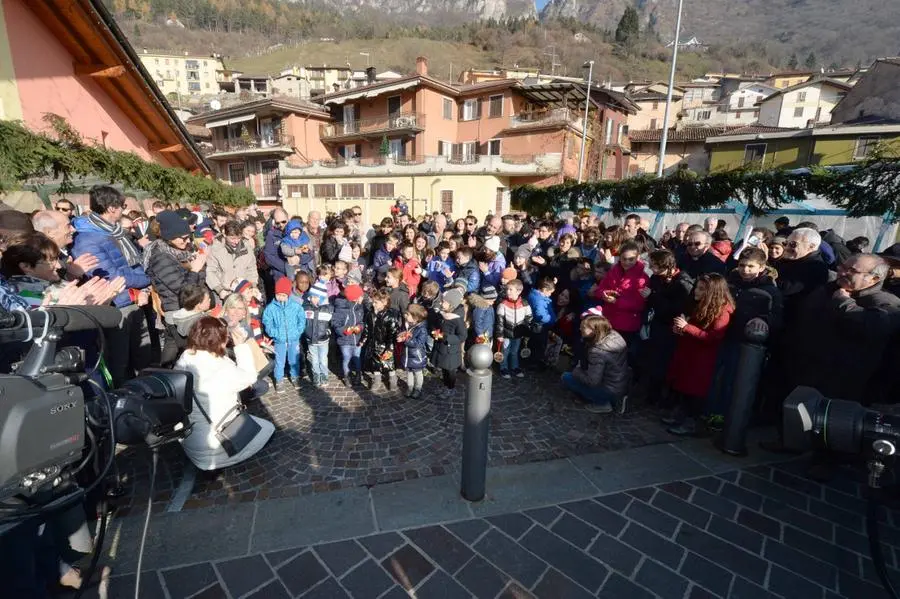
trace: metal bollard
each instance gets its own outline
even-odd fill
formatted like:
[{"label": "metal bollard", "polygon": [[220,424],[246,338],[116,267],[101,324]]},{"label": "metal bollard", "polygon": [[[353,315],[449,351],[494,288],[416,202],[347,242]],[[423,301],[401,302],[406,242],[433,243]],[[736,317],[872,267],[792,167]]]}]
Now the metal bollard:
[{"label": "metal bollard", "polygon": [[747,456],[746,434],[750,421],[756,397],[756,391],[766,354],[765,342],[769,334],[769,327],[763,320],[751,319],[745,327],[745,341],[740,345],[738,363],[733,383],[731,400],[720,442],[719,449],[724,453],[735,456]]},{"label": "metal bollard", "polygon": [[461,494],[464,499],[474,502],[481,501],[485,495],[485,487],[490,417],[492,378],[491,366],[493,362],[493,354],[488,344],[475,344],[468,350],[467,359],[469,366],[467,371],[468,377],[463,435],[461,486]]}]

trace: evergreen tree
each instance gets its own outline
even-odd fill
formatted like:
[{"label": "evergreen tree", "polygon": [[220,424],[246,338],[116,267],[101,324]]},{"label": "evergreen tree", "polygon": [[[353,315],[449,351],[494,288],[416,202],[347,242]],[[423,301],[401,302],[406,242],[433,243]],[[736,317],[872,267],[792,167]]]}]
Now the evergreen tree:
[{"label": "evergreen tree", "polygon": [[640,34],[639,16],[635,8],[631,7],[627,7],[617,26],[615,33],[615,38],[616,42],[629,45],[637,41]]},{"label": "evergreen tree", "polygon": [[814,53],[811,51],[804,62],[804,65],[807,69],[812,70],[816,68],[818,62]]},{"label": "evergreen tree", "polygon": [[390,154],[390,144],[388,139],[386,135],[384,135],[381,141],[379,152],[380,156],[386,156]]},{"label": "evergreen tree", "polygon": [[796,53],[793,53],[787,63],[787,67],[790,69],[795,70],[799,67],[799,61]]}]

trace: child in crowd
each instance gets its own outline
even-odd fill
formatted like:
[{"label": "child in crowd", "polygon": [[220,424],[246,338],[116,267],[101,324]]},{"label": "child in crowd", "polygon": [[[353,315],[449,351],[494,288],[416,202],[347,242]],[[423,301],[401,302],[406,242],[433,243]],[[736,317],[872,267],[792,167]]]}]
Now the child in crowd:
[{"label": "child in crowd", "polygon": [[293,280],[298,272],[312,273],[315,261],[314,254],[311,250],[309,236],[302,230],[302,223],[297,220],[290,220],[285,228],[284,235],[279,246],[281,253],[286,259],[285,267],[286,276]]},{"label": "child in crowd", "polygon": [[343,385],[360,383],[361,378],[361,366],[360,359],[363,342],[364,314],[363,302],[364,294],[361,286],[354,284],[346,286],[343,296],[336,298],[332,323],[332,328],[342,355],[341,381]]},{"label": "child in crowd", "polygon": [[627,347],[624,338],[612,328],[608,320],[601,316],[589,315],[581,321],[580,332],[587,357],[571,371],[562,375],[562,381],[565,386],[588,402],[587,411],[594,413],[609,413],[613,411],[613,406],[618,404],[620,413],[624,411],[628,382]]},{"label": "child in crowd", "polygon": [[481,285],[481,274],[476,263],[474,262],[472,249],[468,247],[461,247],[455,253],[455,258],[457,267],[457,271],[455,275],[457,279],[464,279],[466,283],[465,293],[473,293],[478,291]]},{"label": "child in crowd", "polygon": [[349,265],[346,261],[338,260],[334,265],[332,278],[328,281],[328,292],[329,300],[332,301],[336,297],[341,294],[345,285],[348,284]]},{"label": "child in crowd", "polygon": [[532,311],[528,303],[521,298],[523,283],[515,278],[506,285],[506,297],[497,305],[495,323],[495,340],[503,354],[500,373],[504,379],[510,379],[512,374],[521,379],[524,375],[519,366],[519,353],[523,339],[529,334],[532,324]]},{"label": "child in crowd", "polygon": [[398,258],[394,261],[394,267],[402,270],[402,281],[406,284],[410,298],[414,297],[422,277],[422,269],[418,260],[415,249],[412,243],[408,242],[404,242],[400,247]]},{"label": "child in crowd", "polygon": [[680,395],[680,405],[672,416],[663,419],[664,424],[671,425],[667,432],[681,436],[695,436],[699,430],[699,417],[708,397],[715,371],[718,352],[726,333],[734,308],[734,301],[729,291],[726,279],[721,274],[701,274],[696,283],[693,294],[695,302],[690,317],[678,316],[673,320],[673,329],[679,337],[668,371],[668,381],[672,390]]},{"label": "child in crowd", "polygon": [[636,243],[629,241],[619,247],[617,261],[597,287],[594,298],[603,302],[605,316],[609,321],[612,327],[624,337],[629,346],[629,361],[636,368],[636,359],[640,344],[639,333],[643,323],[643,316],[646,305],[646,299],[640,292],[649,284],[649,278],[645,271],[644,263],[639,259],[640,249]]},{"label": "child in crowd", "polygon": [[437,282],[442,291],[451,285],[454,275],[454,271],[452,263],[450,259],[451,249],[450,243],[446,242],[442,242],[438,244],[434,258],[428,263],[427,268],[426,275],[428,279]]},{"label": "child in crowd", "polygon": [[[370,296],[371,308],[365,315],[364,336],[365,342],[362,351],[362,357],[365,371],[374,374],[380,373],[387,390],[396,389],[397,377],[395,369],[394,348],[397,338],[403,327],[403,317],[399,311],[389,306],[390,296],[386,290],[381,289],[374,291]],[[374,387],[376,381],[373,375],[369,388]]]},{"label": "child in crowd", "polygon": [[[333,278],[334,268],[331,264],[322,264],[317,267],[316,270],[317,277],[314,283],[307,292],[307,294],[311,291],[315,290],[316,293],[320,295],[324,295],[326,300],[329,298],[329,286]],[[305,302],[305,297],[301,299],[301,304]]]},{"label": "child in crowd", "polygon": [[[258,288],[254,287],[249,281],[242,280],[235,283],[233,290],[236,293],[240,294],[246,305],[247,309],[248,320],[250,327],[251,338],[255,340],[260,347],[268,351],[274,351],[272,345],[271,340],[265,336],[262,323],[262,317],[263,307],[261,303],[262,295]],[[291,297],[293,300],[294,296],[292,293]]]},{"label": "child in crowd", "polygon": [[443,399],[448,399],[453,395],[456,384],[457,371],[462,365],[462,345],[466,337],[466,328],[464,320],[456,313],[462,304],[463,292],[459,287],[452,287],[441,295],[441,309],[438,327],[431,332],[434,342],[434,365],[442,370],[442,378],[446,389],[439,395]]},{"label": "child in crowd", "polygon": [[296,301],[302,305],[305,294],[312,287],[313,280],[310,274],[305,272],[299,272],[294,278],[294,284],[291,297]]},{"label": "child in crowd", "polygon": [[275,282],[275,298],[266,307],[263,313],[263,323],[267,335],[273,340],[275,353],[274,378],[275,388],[278,392],[284,389],[282,381],[284,377],[286,363],[287,363],[292,384],[299,388],[302,366],[302,360],[300,350],[300,341],[306,325],[306,317],[302,307],[298,302],[289,300],[292,289],[290,279],[282,278]]},{"label": "child in crowd", "polygon": [[529,292],[527,299],[531,309],[533,321],[533,332],[531,339],[532,360],[537,367],[546,367],[545,357],[549,330],[556,322],[556,312],[553,305],[552,296],[555,292],[556,286],[553,279],[545,277]]},{"label": "child in crowd", "polygon": [[554,302],[555,306],[556,322],[552,325],[548,334],[548,342],[545,357],[546,363],[551,366],[556,365],[564,346],[571,348],[575,345],[575,336],[578,323],[578,317],[581,311],[579,302],[573,300],[573,292],[569,289],[563,289],[558,293]]},{"label": "child in crowd", "polygon": [[331,336],[330,330],[333,312],[326,288],[321,285],[321,279],[305,293],[303,305],[307,323],[303,338],[310,369],[310,380],[316,387],[324,387],[328,378],[328,358],[329,340]]},{"label": "child in crowd", "polygon": [[409,306],[405,316],[405,320],[408,330],[398,335],[397,341],[403,344],[401,367],[407,371],[407,384],[408,388],[407,397],[415,399],[421,395],[424,379],[424,373],[428,360],[428,339],[430,338],[426,321],[427,317],[427,310],[422,305],[414,304]]},{"label": "child in crowd", "polygon": [[[431,331],[436,329],[439,323],[440,301],[440,290],[439,285],[436,281],[428,280],[423,282],[420,292],[416,299],[416,303],[423,306],[427,312],[426,321],[427,330]],[[427,343],[428,351],[428,357],[432,356],[433,343],[433,339],[429,334]]]},{"label": "child in crowd", "polygon": [[166,323],[174,328],[174,333],[171,337],[175,343],[174,351],[164,346],[161,364],[169,365],[173,364],[186,347],[188,335],[193,324],[208,313],[212,306],[210,291],[206,286],[187,284],[179,292],[179,301],[180,309],[173,312],[165,313],[164,318]]},{"label": "child in crowd", "polygon": [[348,269],[347,280],[356,282],[358,284],[362,283],[363,271],[368,267],[368,262],[366,257],[362,256],[362,248],[360,244],[354,240],[350,242],[352,260],[348,264]]},{"label": "child in crowd", "polygon": [[390,307],[396,310],[401,314],[404,314],[410,303],[410,291],[406,283],[403,279],[403,270],[393,267],[387,271],[385,279],[385,285],[390,295]]},{"label": "child in crowd", "polygon": [[518,248],[514,254],[512,266],[516,272],[516,278],[522,282],[525,295],[529,293],[537,277],[537,271],[531,263],[530,259],[532,251],[529,246],[523,245]]},{"label": "child in crowd", "polygon": [[487,285],[477,293],[470,293],[467,297],[469,308],[469,318],[470,322],[469,331],[466,343],[466,347],[476,344],[490,343],[494,332],[495,316],[495,305],[498,295],[495,287]]},{"label": "child in crowd", "polygon": [[376,249],[373,259],[372,268],[375,274],[375,280],[380,283],[384,281],[388,270],[390,269],[393,260],[392,255],[398,244],[398,238],[392,234],[386,237],[383,247]]}]

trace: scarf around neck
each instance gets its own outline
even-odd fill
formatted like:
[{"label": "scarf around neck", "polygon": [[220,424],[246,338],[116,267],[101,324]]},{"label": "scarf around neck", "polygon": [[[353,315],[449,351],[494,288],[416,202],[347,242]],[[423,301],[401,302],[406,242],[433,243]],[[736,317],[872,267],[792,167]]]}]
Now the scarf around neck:
[{"label": "scarf around neck", "polygon": [[150,243],[144,250],[142,264],[145,272],[149,272],[149,266],[151,258],[155,253],[162,252],[170,254],[181,264],[185,264],[191,262],[194,257],[194,253],[189,250],[179,250],[175,248],[162,239],[157,239]]},{"label": "scarf around neck", "polygon": [[94,226],[113,237],[113,238],[124,257],[130,267],[133,267],[141,263],[141,252],[133,242],[119,223],[111,224],[106,221],[97,214],[92,212],[87,215],[87,220]]}]

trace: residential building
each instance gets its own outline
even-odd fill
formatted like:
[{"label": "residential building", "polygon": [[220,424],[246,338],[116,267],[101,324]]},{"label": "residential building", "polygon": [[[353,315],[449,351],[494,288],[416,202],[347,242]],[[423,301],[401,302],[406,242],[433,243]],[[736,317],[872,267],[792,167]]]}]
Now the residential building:
[{"label": "residential building", "polygon": [[225,68],[220,57],[215,56],[201,55],[156,53],[143,49],[139,55],[142,63],[165,96],[169,97],[173,95],[186,95],[217,94],[219,90],[219,82],[224,79]]},{"label": "residential building", "polygon": [[314,160],[327,160],[331,155],[318,136],[319,126],[329,122],[331,117],[321,106],[289,98],[272,97],[200,114],[188,120],[189,125],[206,127],[211,133],[211,138],[204,143],[206,156],[215,176],[231,184],[250,188],[261,203],[273,204],[283,197],[281,182],[286,159],[307,163]]},{"label": "residential building", "polygon": [[681,123],[686,125],[725,126],[744,126],[757,122],[759,115],[759,109],[758,102],[775,92],[776,90],[758,82],[743,81],[739,86],[730,90],[724,86],[721,91],[722,96],[719,101],[683,109],[679,115]]},{"label": "residential building", "polygon": [[208,168],[190,134],[172,110],[138,55],[129,44],[101,0],[3,0],[0,4],[0,118],[19,120],[33,130],[46,131],[45,114],[59,115],[86,140],[116,150],[133,153],[142,159],[166,166],[182,168],[201,173],[208,173]]},{"label": "residential building", "polygon": [[783,129],[766,132],[748,133],[740,131],[727,135],[708,138],[706,143],[710,154],[710,168],[712,172],[737,168],[750,164],[756,164],[763,168],[796,168],[810,166],[831,166],[852,164],[869,157],[874,149],[880,144],[891,147],[896,151],[900,150],[900,124],[860,124],[856,125],[835,125],[801,129]]},{"label": "residential building", "polygon": [[[663,124],[668,90],[668,85],[664,83],[654,83],[649,85],[631,86],[625,86],[629,99],[640,108],[636,113],[628,118],[629,131],[661,128]],[[669,115],[671,125],[675,123],[677,116],[681,111],[685,90],[677,86],[673,88],[672,102]]]},{"label": "residential building", "polygon": [[458,84],[470,85],[492,81],[498,81],[510,79],[517,80],[522,80],[528,78],[538,78],[542,76],[539,68],[521,68],[516,66],[512,68],[498,67],[485,69],[481,68],[470,68],[462,70],[457,79]]},{"label": "residential building", "polygon": [[758,122],[762,125],[786,128],[801,128],[831,121],[831,111],[851,88],[848,84],[826,78],[815,78],[789,87],[780,89],[760,101]]},{"label": "residential building", "polygon": [[893,123],[900,122],[900,58],[883,58],[875,61],[871,68],[860,77],[853,88],[849,90],[832,110],[831,119],[833,123],[845,123],[861,121],[873,121]]},{"label": "residential building", "polygon": [[682,101],[682,108],[685,109],[699,107],[717,102],[720,98],[719,79],[710,79],[702,78],[693,80],[691,82],[678,84],[678,87],[684,89],[684,95]]},{"label": "residential building", "polygon": [[769,86],[778,89],[788,88],[807,81],[816,74],[811,71],[783,71],[783,72],[772,74],[762,82]]},{"label": "residential building", "polygon": [[[708,45],[702,42],[695,36],[691,36],[685,40],[679,40],[678,47],[679,51],[696,52],[703,52],[708,49]],[[667,49],[674,46],[674,39],[666,44]]]}]

